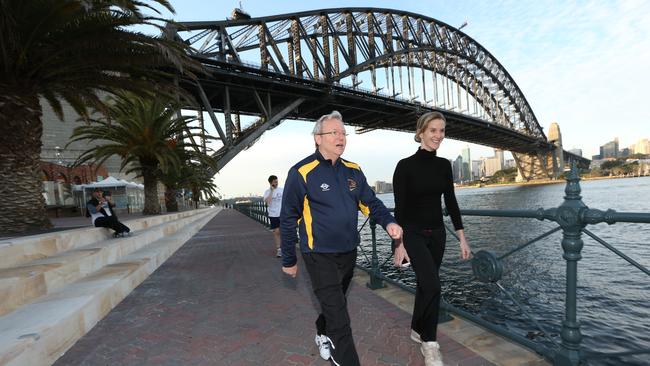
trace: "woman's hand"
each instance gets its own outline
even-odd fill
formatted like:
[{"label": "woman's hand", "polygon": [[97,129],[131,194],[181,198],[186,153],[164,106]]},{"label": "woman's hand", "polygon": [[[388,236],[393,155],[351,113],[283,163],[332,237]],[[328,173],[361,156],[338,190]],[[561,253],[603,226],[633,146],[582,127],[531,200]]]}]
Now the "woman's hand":
[{"label": "woman's hand", "polygon": [[403,265],[405,258],[407,262],[410,262],[410,259],[404,247],[402,240],[402,238],[400,238],[396,240],[396,246],[394,256],[394,265],[397,267],[402,267]]},{"label": "woman's hand", "polygon": [[460,241],[460,255],[462,260],[466,260],[470,258],[471,254],[471,249],[464,237]]},{"label": "woman's hand", "polygon": [[460,246],[460,256],[462,260],[466,260],[470,258],[471,254],[471,249],[465,237],[464,230],[460,229],[456,231],[456,233],[458,237]]}]

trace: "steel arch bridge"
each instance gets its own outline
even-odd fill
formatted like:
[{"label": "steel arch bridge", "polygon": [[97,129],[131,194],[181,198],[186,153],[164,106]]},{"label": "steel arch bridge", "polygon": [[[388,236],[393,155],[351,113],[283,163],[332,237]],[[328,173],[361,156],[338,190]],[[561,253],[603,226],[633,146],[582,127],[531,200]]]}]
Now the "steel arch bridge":
[{"label": "steel arch bridge", "polygon": [[[266,131],[287,118],[313,120],[335,109],[342,113],[347,124],[355,126],[358,133],[379,129],[414,132],[416,118],[423,113],[435,110],[442,112],[448,120],[447,137],[512,151],[522,178],[556,177],[562,168],[561,160],[576,160],[584,166],[589,160],[562,151],[561,143],[549,142],[523,93],[503,66],[481,45],[458,29],[430,17],[408,12],[381,8],[335,8],[255,18],[234,11],[232,20],[180,23],[181,28],[168,27],[169,34],[190,45],[192,56],[201,61],[209,72],[196,83],[186,83],[188,90],[195,95],[212,120],[223,145],[215,155],[219,170],[238,153],[251,145]],[[256,120],[246,126],[242,122],[241,115],[255,116]],[[223,113],[223,124],[218,120],[215,112]]]}]

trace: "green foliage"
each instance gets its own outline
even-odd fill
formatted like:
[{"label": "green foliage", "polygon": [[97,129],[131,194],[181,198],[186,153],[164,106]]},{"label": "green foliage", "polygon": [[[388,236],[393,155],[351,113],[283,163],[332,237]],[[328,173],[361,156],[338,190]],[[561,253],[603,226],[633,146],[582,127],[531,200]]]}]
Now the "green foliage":
[{"label": "green foliage", "polygon": [[[204,131],[189,125],[193,117],[178,116],[176,105],[160,96],[155,97],[151,95],[140,96],[124,91],[109,98],[104,117],[90,119],[88,125],[77,127],[74,131],[70,142],[84,140],[98,143],[80,155],[75,164],[79,165],[90,162],[99,166],[112,156],[119,156],[122,161],[120,169],[143,177],[145,185],[145,214],[158,213],[159,209],[156,185],[160,179],[188,180],[200,174],[193,171],[201,162],[210,166],[212,159],[198,152],[201,147],[193,141],[206,137]],[[168,191],[171,195],[168,210],[175,202],[175,195],[173,189]]]},{"label": "green foliage", "polygon": [[[617,159],[603,162],[599,168],[600,174],[604,176],[613,175],[627,175],[636,173],[639,169],[639,165],[638,161],[626,163],[626,159]],[[634,154],[639,155],[643,158],[644,155],[640,154]]]},{"label": "green foliage", "polygon": [[500,183],[507,183],[514,182],[516,178],[517,173],[517,169],[515,168],[505,168],[507,169],[500,170],[494,173],[494,175],[490,178],[488,182],[491,184]]},{"label": "green foliage", "polygon": [[620,160],[609,160],[611,161],[606,161],[601,164],[600,167],[601,170],[610,170],[615,167],[622,166],[624,163],[624,161]]},{"label": "green foliage", "polygon": [[151,4],[156,4],[169,11],[174,11],[167,0],[140,1],[126,0],[21,0],[0,0],[0,101],[4,95],[39,95],[45,98],[57,114],[63,118],[61,99],[70,104],[79,115],[88,117],[88,105],[102,112],[105,108],[104,101],[100,97],[101,93],[125,90],[140,93],[155,90],[158,95],[175,96],[178,92],[190,99],[189,95],[176,85],[174,79],[180,72],[193,79],[202,66],[187,55],[187,45],[163,36],[150,36],[133,30],[133,26],[150,26],[163,32],[165,19],[144,15],[142,9],[161,15]]},{"label": "green foliage", "polygon": [[[160,18],[159,9],[174,11],[167,0],[0,0],[0,130],[0,172],[12,202],[20,202],[20,207],[12,203],[0,210],[0,231],[15,232],[48,227],[40,181],[36,172],[41,151],[42,123],[42,99],[47,101],[59,118],[63,118],[62,102],[67,102],[83,119],[90,119],[90,110],[105,112],[109,109],[103,96],[125,90],[142,96],[154,91],[157,96],[178,97],[190,102],[194,99],[180,85],[178,78],[195,79],[198,73],[203,73],[201,64],[189,56],[189,46],[161,34],[177,25]],[[133,30],[143,26],[160,30],[161,36],[152,36]]]},{"label": "green foliage", "polygon": [[122,92],[108,98],[107,108],[104,116],[89,119],[89,124],[75,128],[70,143],[82,140],[101,143],[83,152],[76,162],[76,166],[89,162],[100,165],[113,156],[119,156],[122,160],[121,170],[141,176],[144,170],[166,173],[172,171],[180,170],[185,161],[179,153],[179,146],[194,147],[191,142],[185,141],[191,137],[202,137],[204,132],[192,132],[198,128],[187,125],[193,118],[185,116],[178,116],[172,103],[160,97],[140,96],[126,92]]},{"label": "green foliage", "polygon": [[212,182],[213,172],[217,169],[216,164],[216,160],[206,153],[202,152],[199,146],[188,141],[184,140],[182,144],[177,144],[176,153],[183,162],[178,169],[173,169],[166,172],[160,171],[158,176],[162,183],[170,190],[174,191],[183,188],[189,189],[192,193],[193,200],[198,201],[202,193],[211,198],[218,194],[217,186]]},{"label": "green foliage", "polygon": [[611,169],[612,174],[617,175],[626,175],[635,173],[639,168],[639,163],[637,162],[633,162],[631,163],[625,164],[615,167]]},{"label": "green foliage", "polygon": [[648,159],[650,158],[650,154],[646,154],[636,153],[631,155],[627,158],[632,159]]}]

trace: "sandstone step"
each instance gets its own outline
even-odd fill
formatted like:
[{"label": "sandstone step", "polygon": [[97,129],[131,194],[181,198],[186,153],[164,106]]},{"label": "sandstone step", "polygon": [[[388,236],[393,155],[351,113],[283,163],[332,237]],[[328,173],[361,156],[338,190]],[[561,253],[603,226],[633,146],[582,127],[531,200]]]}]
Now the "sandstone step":
[{"label": "sandstone step", "polygon": [[[0,269],[0,316],[5,314],[34,299],[52,292],[97,270],[140,248],[165,236],[171,235],[191,222],[210,214],[209,210],[203,211],[171,221],[165,220],[141,220],[139,228],[149,226],[145,229],[135,230],[133,236],[122,238],[112,238],[75,248],[13,267]],[[95,228],[89,228],[85,230],[95,230]]]},{"label": "sandstone step", "polygon": [[[0,240],[0,268],[8,268],[46,257],[91,243],[102,241],[111,238],[112,231],[104,228],[96,228],[91,226],[89,221],[88,227],[22,237]],[[210,209],[200,209],[153,216],[145,216],[140,218],[127,220],[125,224],[130,227],[132,231],[137,231],[169,221],[196,215]]]},{"label": "sandstone step", "polygon": [[12,312],[0,317],[0,365],[50,365],[58,358],[158,267],[217,214],[219,210],[213,210],[172,235],[167,235],[74,282],[66,285],[19,308]]}]

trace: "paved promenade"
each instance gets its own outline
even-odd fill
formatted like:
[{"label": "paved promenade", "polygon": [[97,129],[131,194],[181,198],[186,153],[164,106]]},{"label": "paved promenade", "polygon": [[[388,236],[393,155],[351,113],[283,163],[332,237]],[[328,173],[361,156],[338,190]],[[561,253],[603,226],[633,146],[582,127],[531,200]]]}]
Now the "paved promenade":
[{"label": "paved promenade", "polygon": [[[314,342],[315,328],[313,323],[317,314],[316,302],[311,293],[308,277],[300,261],[298,279],[292,279],[282,274],[279,259],[275,258],[271,233],[259,224],[233,210],[223,210],[58,360],[54,365],[220,365],[228,366],[261,365],[330,365],[318,356],[318,350]],[[353,332],[362,365],[424,365],[418,346],[409,339],[410,314],[378,296],[357,281],[353,281],[349,298]],[[439,337],[446,365],[493,365],[486,360],[445,335],[441,333]]]}]

